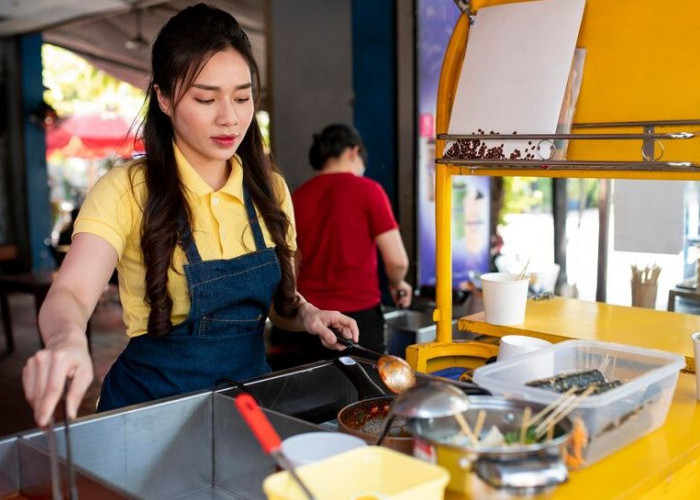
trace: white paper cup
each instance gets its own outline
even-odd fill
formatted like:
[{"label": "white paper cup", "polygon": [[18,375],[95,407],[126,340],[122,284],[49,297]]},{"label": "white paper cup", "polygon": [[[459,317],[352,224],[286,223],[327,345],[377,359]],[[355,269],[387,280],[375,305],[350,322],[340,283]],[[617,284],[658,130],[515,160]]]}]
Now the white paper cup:
[{"label": "white paper cup", "polygon": [[524,323],[527,299],[528,285],[531,277],[526,276],[518,281],[518,274],[504,273],[488,273],[481,276],[485,314],[486,322],[495,325],[515,325]]},{"label": "white paper cup", "polygon": [[347,434],[336,432],[309,432],[292,436],[283,440],[281,446],[281,451],[293,465],[295,467],[310,464],[349,450],[359,447],[368,445],[365,441],[357,437]]},{"label": "white paper cup", "polygon": [[696,332],[691,335],[694,347],[694,358],[696,381],[696,400],[700,401],[700,341],[700,332]]}]

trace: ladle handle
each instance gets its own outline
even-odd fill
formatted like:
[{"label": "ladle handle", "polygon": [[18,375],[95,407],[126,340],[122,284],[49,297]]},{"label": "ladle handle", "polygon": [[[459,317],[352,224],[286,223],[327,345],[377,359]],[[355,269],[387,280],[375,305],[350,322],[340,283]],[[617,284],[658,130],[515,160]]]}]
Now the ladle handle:
[{"label": "ladle handle", "polygon": [[337,341],[337,342],[347,347],[356,347],[357,345],[350,339],[345,338],[336,333]]},{"label": "ladle handle", "polygon": [[347,356],[342,356],[335,359],[334,363],[348,378],[358,392],[358,400],[362,400],[374,397],[387,396],[388,394],[384,391],[370,377],[362,366],[353,359]]},{"label": "ladle handle", "polygon": [[353,348],[364,352],[372,355],[372,360],[376,361],[382,354],[362,346],[362,345],[356,343],[350,339],[343,337],[340,333],[333,329],[331,329],[336,336],[337,342],[349,348]]},{"label": "ladle handle", "polygon": [[297,474],[293,465],[285,456],[281,450],[281,441],[279,436],[272,426],[269,420],[263,412],[253,397],[247,393],[242,393],[235,397],[234,402],[245,421],[257,439],[265,453],[272,456],[278,465],[288,471],[292,477],[297,483],[309,500],[316,500],[316,498]]},{"label": "ladle handle", "polygon": [[235,404],[244,420],[247,424],[257,439],[266,454],[270,454],[280,449],[281,441],[279,436],[255,400],[250,394],[242,393],[235,397]]}]

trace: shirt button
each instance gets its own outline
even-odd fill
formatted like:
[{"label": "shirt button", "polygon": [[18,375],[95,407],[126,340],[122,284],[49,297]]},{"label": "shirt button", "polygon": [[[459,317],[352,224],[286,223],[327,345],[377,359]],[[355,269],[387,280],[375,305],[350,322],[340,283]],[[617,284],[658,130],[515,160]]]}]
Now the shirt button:
[{"label": "shirt button", "polygon": [[212,197],[212,202],[215,206],[219,204],[219,199],[215,197],[213,199]]},{"label": "shirt button", "polygon": [[221,235],[222,239],[225,239],[227,235],[227,233],[226,232],[222,232]]}]

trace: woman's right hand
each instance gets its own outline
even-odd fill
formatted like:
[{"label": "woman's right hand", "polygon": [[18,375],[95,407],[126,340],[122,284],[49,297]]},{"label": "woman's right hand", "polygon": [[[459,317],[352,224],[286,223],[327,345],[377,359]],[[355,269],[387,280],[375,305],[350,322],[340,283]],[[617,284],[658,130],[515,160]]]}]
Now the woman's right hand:
[{"label": "woman's right hand", "polygon": [[413,291],[411,285],[406,282],[407,281],[402,280],[398,285],[394,286],[389,286],[390,291],[393,299],[396,306],[400,308],[406,308],[410,307],[412,300],[412,293]]},{"label": "woman's right hand", "polygon": [[93,368],[88,348],[86,332],[87,322],[108,282],[118,260],[118,254],[112,245],[98,236],[88,233],[79,233],[74,236],[69,250],[40,310],[38,321],[40,330],[46,346],[29,359],[23,370],[23,385],[26,398],[34,410],[36,424],[45,428],[64,391],[66,380],[72,379],[66,396],[68,418],[75,418],[79,405],[93,378]]},{"label": "woman's right hand", "polygon": [[81,337],[75,336],[58,341],[35,353],[27,362],[23,369],[22,378],[25,396],[27,400],[34,410],[34,417],[38,426],[43,427],[47,426],[58,402],[63,395],[67,379],[72,379],[67,395],[67,406],[68,418],[74,419],[77,414],[78,407],[93,379],[93,366],[87,346],[87,340],[83,332]]}]

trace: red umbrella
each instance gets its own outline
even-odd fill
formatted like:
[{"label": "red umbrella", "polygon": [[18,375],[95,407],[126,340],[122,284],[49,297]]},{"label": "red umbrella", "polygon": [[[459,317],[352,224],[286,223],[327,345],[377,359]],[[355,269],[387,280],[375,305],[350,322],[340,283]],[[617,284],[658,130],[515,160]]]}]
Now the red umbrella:
[{"label": "red umbrella", "polygon": [[91,113],[80,115],[74,115],[61,120],[55,125],[47,130],[47,137],[46,141],[47,155],[57,151],[68,157],[95,158],[105,157],[111,154],[119,156],[131,156],[136,152],[143,152],[142,142],[136,138],[129,122],[119,115],[112,112],[105,113]]}]

